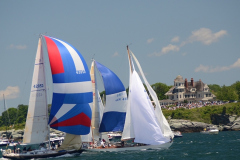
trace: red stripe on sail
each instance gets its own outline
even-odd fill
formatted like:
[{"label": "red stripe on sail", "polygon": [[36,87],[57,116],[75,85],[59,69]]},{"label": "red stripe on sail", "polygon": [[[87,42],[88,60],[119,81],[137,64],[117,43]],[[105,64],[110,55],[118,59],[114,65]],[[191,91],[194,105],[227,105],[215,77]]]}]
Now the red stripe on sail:
[{"label": "red stripe on sail", "polygon": [[79,114],[74,117],[71,118],[61,122],[51,125],[49,126],[52,127],[61,127],[70,126],[81,125],[85,126],[90,127],[91,123],[91,119],[84,113],[83,112]]},{"label": "red stripe on sail", "polygon": [[57,46],[55,42],[50,38],[46,36],[44,36],[46,41],[48,53],[50,63],[51,67],[51,70],[53,75],[55,74],[64,73],[64,68],[62,60],[61,55]]}]

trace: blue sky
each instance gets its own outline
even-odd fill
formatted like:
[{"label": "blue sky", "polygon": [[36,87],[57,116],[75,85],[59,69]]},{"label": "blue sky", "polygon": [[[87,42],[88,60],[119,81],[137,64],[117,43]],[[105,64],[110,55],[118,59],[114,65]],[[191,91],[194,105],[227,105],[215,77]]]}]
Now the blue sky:
[{"label": "blue sky", "polygon": [[[92,58],[108,67],[116,73],[124,83],[125,87],[128,87],[128,66],[126,45],[129,45],[130,49],[137,57],[150,84],[160,82],[168,85],[172,85],[175,78],[180,75],[188,79],[189,82],[192,77],[196,82],[200,79],[206,84],[230,85],[240,80],[240,0],[203,0],[199,1],[181,0],[172,1],[154,0],[147,1],[133,0],[123,0],[119,1],[105,0],[97,1],[91,0],[87,1],[73,0],[69,1],[57,0],[45,1],[47,0],[38,0],[34,1],[26,0],[21,1],[7,0],[0,0],[0,112],[3,112],[3,102],[2,95],[5,94],[7,107],[17,107],[18,104],[28,104],[34,62],[37,46],[39,34],[44,34],[61,39],[71,44],[81,52],[90,67]],[[47,80],[49,88],[48,103],[51,103],[51,78],[49,64],[47,64]],[[47,54],[44,53],[47,62]],[[100,86],[100,91],[104,90]]]}]

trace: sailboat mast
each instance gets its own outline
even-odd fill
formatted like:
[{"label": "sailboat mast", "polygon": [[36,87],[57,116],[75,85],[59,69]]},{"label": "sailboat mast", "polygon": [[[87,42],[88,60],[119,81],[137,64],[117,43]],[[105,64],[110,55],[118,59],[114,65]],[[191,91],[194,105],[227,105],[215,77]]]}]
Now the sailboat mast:
[{"label": "sailboat mast", "polygon": [[129,51],[129,48],[127,44],[127,49],[129,61],[130,68],[131,74],[133,72],[131,59]]},{"label": "sailboat mast", "polygon": [[[4,105],[4,109],[6,112],[6,106],[4,94],[3,93]],[[7,132],[7,120],[6,122],[6,134]],[[7,135],[8,135],[8,134],[7,133]]]},{"label": "sailboat mast", "polygon": [[[50,138],[50,127],[51,126],[47,125],[48,129],[48,141],[49,149],[51,149]],[[43,63],[44,69],[43,70],[44,74],[42,75],[46,75],[45,72],[46,72],[45,69],[44,54],[42,54]],[[46,115],[48,115],[48,104],[46,100]],[[47,91],[45,91],[45,98],[47,101]],[[44,36],[40,35],[40,40],[43,41],[43,37]],[[49,116],[45,117],[47,118],[47,123],[49,120]],[[46,76],[44,79],[46,85]],[[43,44],[42,42],[41,44]],[[46,87],[45,89],[47,89]]]}]

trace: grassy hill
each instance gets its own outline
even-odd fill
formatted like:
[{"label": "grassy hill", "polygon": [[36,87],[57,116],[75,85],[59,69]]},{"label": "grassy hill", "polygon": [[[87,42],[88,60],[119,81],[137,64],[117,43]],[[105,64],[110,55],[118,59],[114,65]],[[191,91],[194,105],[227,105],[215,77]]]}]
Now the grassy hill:
[{"label": "grassy hill", "polygon": [[170,115],[172,119],[182,119],[194,121],[207,123],[211,124],[211,115],[215,114],[234,115],[240,116],[240,102],[236,103],[229,103],[222,105],[210,106],[200,107],[202,108],[186,109],[182,108],[174,110],[169,110],[163,109],[163,113],[167,119]]}]

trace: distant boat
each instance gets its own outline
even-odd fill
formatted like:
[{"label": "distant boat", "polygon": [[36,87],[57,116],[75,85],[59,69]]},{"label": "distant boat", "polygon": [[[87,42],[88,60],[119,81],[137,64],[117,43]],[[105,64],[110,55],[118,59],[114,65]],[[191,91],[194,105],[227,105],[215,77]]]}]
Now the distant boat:
[{"label": "distant boat", "polygon": [[182,133],[179,131],[173,131],[174,135],[174,139],[175,138],[183,137]]},{"label": "distant boat", "polygon": [[219,133],[219,129],[217,127],[214,126],[210,127],[204,128],[204,130],[199,133],[206,134],[218,134]]},{"label": "distant boat", "polygon": [[[60,156],[69,153],[82,153],[81,146],[82,144],[80,135],[88,134],[90,132],[91,118],[92,115],[90,106],[92,102],[92,89],[90,75],[87,64],[81,54],[72,46],[66,42],[55,38],[41,35],[39,39],[35,62],[30,96],[29,101],[29,105],[26,123],[23,140],[23,146],[31,146],[35,145],[40,147],[34,150],[28,149],[30,150],[19,151],[14,153],[11,149],[6,150],[2,153],[4,158],[15,159],[43,158]],[[48,111],[46,86],[45,77],[45,65],[43,55],[42,42],[43,38],[45,39],[52,73],[53,85],[53,97],[50,115],[48,118]],[[50,141],[50,127],[66,133],[66,135],[62,144],[57,150],[51,150]],[[44,148],[46,141],[48,148]]]},{"label": "distant boat", "polygon": [[[10,142],[12,140],[7,139],[9,138],[1,137],[0,140],[0,147],[3,146],[7,146]],[[4,111],[7,111],[6,106],[5,97],[3,93],[4,107]],[[6,123],[6,137],[8,137],[8,135],[7,132],[8,134],[7,129],[8,125],[7,124],[9,123]],[[9,115],[6,116],[8,116],[8,121],[9,119]],[[6,113],[8,114],[8,112]]]},{"label": "distant boat", "polygon": [[0,147],[4,146],[8,146],[6,145],[10,144],[9,140],[5,138],[1,138],[0,141]]}]

